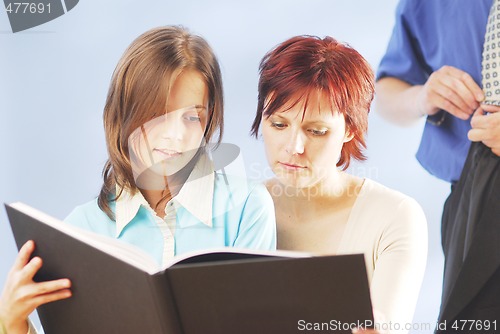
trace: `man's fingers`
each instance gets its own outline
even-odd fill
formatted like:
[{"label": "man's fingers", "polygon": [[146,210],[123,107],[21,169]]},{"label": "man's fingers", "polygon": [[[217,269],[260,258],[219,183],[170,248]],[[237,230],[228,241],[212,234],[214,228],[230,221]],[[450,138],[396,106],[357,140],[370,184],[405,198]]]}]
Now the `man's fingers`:
[{"label": "man's fingers", "polygon": [[482,107],[479,107],[475,112],[472,118],[471,119],[471,127],[475,129],[480,129],[478,128],[484,129],[486,124],[487,124],[487,114],[486,116]]},{"label": "man's fingers", "polygon": [[483,109],[483,104],[474,114],[471,120],[471,125],[472,129],[468,133],[468,138],[472,141],[481,142],[485,145],[490,148],[495,155],[500,156],[500,113],[495,112],[485,115]]},{"label": "man's fingers", "polygon": [[459,78],[465,85],[470,92],[474,95],[474,99],[478,102],[479,102],[483,101],[485,97],[484,93],[471,76],[467,73],[459,70],[461,73],[459,74]]},{"label": "man's fingers", "polygon": [[475,113],[471,120],[471,124],[472,128],[488,129],[492,137],[500,137],[500,113],[492,112],[486,115],[483,111],[491,112],[488,110],[498,110],[500,107],[492,106],[486,107],[485,105],[481,105]]},{"label": "man's fingers", "polygon": [[474,95],[474,92],[470,90],[468,86],[464,82],[458,78],[454,76],[443,76],[441,79],[443,85],[449,90],[451,90],[452,94],[445,95],[443,96],[451,100],[461,109],[466,112],[470,114],[478,107],[479,107],[479,103]]},{"label": "man's fingers", "polygon": [[444,74],[452,76],[458,80],[464,83],[467,88],[473,95],[475,100],[479,102],[484,100],[484,94],[481,88],[468,73],[455,67],[451,66],[444,66],[438,71],[441,72],[441,70]]},{"label": "man's fingers", "polygon": [[[468,115],[472,114],[474,108],[470,108],[467,102],[460,97],[459,93],[445,84],[440,84],[436,89],[436,93],[440,96],[445,100],[449,102],[449,105],[451,105],[455,108],[460,110],[460,114],[461,113]],[[449,109],[443,109],[449,112]],[[447,107],[450,108],[450,106]]]},{"label": "man's fingers", "polygon": [[476,129],[472,128],[474,129],[469,130],[468,135],[469,140],[474,141],[472,142],[477,142],[485,140],[485,135],[486,131],[483,129]]},{"label": "man's fingers", "polygon": [[434,98],[435,100],[435,105],[440,109],[444,110],[449,113],[461,119],[467,120],[470,116],[470,115],[464,112],[458,107],[449,100],[439,95],[438,95]]},{"label": "man's fingers", "polygon": [[477,85],[469,74],[461,70],[451,66],[443,66],[443,67],[431,75],[432,81],[430,84],[433,86],[433,90],[445,100],[441,102],[441,108],[446,111],[457,117],[465,120],[469,118],[472,113],[479,107],[479,102],[485,98],[481,88]]},{"label": "man's fingers", "polygon": [[470,116],[479,106],[478,97],[481,97],[482,91],[467,73],[451,66],[445,66],[432,74],[425,85],[427,93],[427,104],[433,107],[437,107],[444,110],[453,115],[461,119],[467,120]]},{"label": "man's fingers", "polygon": [[486,104],[482,104],[481,107],[483,110],[489,113],[495,113],[499,111],[500,111],[500,107],[498,106]]}]

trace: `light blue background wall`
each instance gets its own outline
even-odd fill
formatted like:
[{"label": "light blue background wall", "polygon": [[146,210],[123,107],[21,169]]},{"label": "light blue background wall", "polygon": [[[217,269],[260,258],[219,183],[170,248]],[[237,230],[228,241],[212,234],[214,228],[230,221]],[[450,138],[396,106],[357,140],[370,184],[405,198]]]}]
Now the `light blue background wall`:
[{"label": "light blue background wall", "polygon": [[[222,65],[226,100],[226,126],[224,140],[240,145],[250,178],[260,179],[267,175],[262,143],[247,136],[256,106],[257,69],[261,56],[278,43],[296,34],[330,35],[347,42],[360,51],[375,69],[384,51],[392,28],[397,1],[347,0],[272,1],[268,0],[236,1],[137,1],[115,0],[110,1],[82,0],[73,10],[58,19],[24,32],[12,34],[6,13],[0,9],[0,202],[22,201],[62,219],[76,205],[87,201],[98,194],[101,181],[100,174],[106,155],[101,120],[102,111],[112,71],[126,46],[141,33],[152,27],[168,24],[181,24],[204,36],[214,48]],[[449,185],[430,176],[419,166],[414,157],[423,124],[408,128],[398,128],[382,120],[372,109],[368,139],[367,163],[353,165],[352,172],[362,176],[367,176],[412,196],[423,206],[429,223],[429,260],[414,322],[434,324],[438,312],[441,286],[442,255],[439,242],[439,229],[442,206],[449,189]],[[0,211],[0,287],[4,283],[8,270],[17,254],[3,207]]]}]

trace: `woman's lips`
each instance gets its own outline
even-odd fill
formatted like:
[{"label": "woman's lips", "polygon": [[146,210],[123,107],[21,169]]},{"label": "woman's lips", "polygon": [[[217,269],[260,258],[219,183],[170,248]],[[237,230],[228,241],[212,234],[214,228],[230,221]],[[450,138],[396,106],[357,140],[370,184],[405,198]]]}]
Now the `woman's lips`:
[{"label": "woman's lips", "polygon": [[278,164],[282,167],[287,170],[295,171],[299,170],[304,169],[307,167],[299,165],[298,165],[291,163],[282,162],[278,162]]}]

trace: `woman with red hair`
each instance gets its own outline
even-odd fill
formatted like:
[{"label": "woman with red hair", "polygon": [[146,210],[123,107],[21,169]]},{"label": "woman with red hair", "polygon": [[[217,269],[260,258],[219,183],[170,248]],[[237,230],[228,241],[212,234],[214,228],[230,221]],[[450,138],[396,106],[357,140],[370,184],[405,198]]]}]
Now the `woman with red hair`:
[{"label": "woman with red hair", "polygon": [[427,233],[425,216],[419,204],[411,198],[367,178],[361,178],[345,172],[352,159],[365,160],[363,153],[368,122],[368,114],[374,93],[374,74],[368,63],[356,50],[329,37],[322,39],[312,36],[296,36],[280,44],[264,56],[261,62],[257,113],[252,128],[252,134],[258,136],[260,128],[264,140],[268,162],[276,177],[267,181],[267,187],[274,200],[278,227],[278,248],[303,251],[318,254],[335,254],[364,253],[374,309],[382,314],[375,329],[390,332],[407,332],[410,328],[425,268],[427,249]]}]

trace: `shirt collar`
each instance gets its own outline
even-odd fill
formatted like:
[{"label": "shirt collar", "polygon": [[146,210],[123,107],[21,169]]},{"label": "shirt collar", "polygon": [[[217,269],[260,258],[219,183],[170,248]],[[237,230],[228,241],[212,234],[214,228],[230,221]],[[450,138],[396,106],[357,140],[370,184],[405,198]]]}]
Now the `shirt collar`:
[{"label": "shirt collar", "polygon": [[[215,177],[213,163],[205,153],[199,159],[185,183],[179,192],[172,200],[177,208],[182,207],[189,212],[201,222],[209,227],[212,227],[214,182]],[[115,217],[116,219],[116,236],[119,236],[124,228],[135,218],[141,206],[153,212],[153,210],[145,199],[139,190],[134,194],[123,188],[121,195],[116,201]],[[178,223],[180,227],[187,227],[195,222],[179,221]],[[118,194],[120,189],[116,189]]]}]

